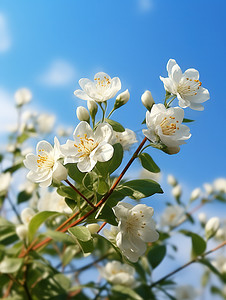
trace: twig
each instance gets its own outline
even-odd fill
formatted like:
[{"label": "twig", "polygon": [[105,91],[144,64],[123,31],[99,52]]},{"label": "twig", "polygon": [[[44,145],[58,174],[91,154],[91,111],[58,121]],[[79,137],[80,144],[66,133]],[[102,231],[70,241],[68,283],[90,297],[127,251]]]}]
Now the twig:
[{"label": "twig", "polygon": [[96,232],[99,233],[102,229],[107,223],[108,222],[104,222],[100,227],[98,231]]},{"label": "twig", "polygon": [[204,257],[208,255],[225,246],[226,245],[226,241],[225,241],[216,247],[212,249],[197,257],[190,261],[173,271],[163,277],[157,281],[152,283],[150,286],[150,288],[154,287],[155,286],[161,282],[167,279],[178,272],[182,270],[188,266],[196,262],[197,262]]}]

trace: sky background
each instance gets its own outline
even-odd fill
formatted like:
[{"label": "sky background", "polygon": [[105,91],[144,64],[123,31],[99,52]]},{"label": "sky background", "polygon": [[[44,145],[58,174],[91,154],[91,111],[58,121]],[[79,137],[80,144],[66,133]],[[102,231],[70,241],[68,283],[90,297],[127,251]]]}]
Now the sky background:
[{"label": "sky background", "polygon": [[[139,99],[146,88],[151,91],[156,103],[160,102],[164,99],[165,91],[159,76],[167,77],[166,64],[170,58],[174,58],[184,72],[187,68],[194,68],[200,71],[200,79],[204,87],[209,90],[211,99],[204,103],[205,110],[201,112],[185,109],[185,117],[196,120],[190,125],[192,136],[177,155],[168,155],[154,149],[149,152],[165,174],[172,173],[178,178],[187,190],[200,186],[205,182],[211,182],[217,177],[225,177],[226,164],[225,155],[226,144],[225,115],[226,108],[225,83],[226,44],[225,25],[226,2],[222,0],[209,1],[153,0],[113,0],[42,1],[29,1],[3,0],[0,6],[0,134],[1,145],[5,140],[4,135],[9,125],[15,122],[14,93],[18,88],[27,87],[32,91],[33,97],[31,108],[55,114],[58,124],[75,127],[78,123],[75,113],[77,105],[86,105],[85,101],[80,100],[73,95],[74,90],[79,88],[78,81],[83,76],[91,79],[98,71],[104,71],[112,77],[118,76],[122,83],[122,90],[129,89],[131,97],[127,105],[116,112],[112,118],[138,133],[138,140],[142,139],[142,124],[146,110]],[[136,172],[136,163],[130,172]],[[219,212],[223,215],[222,208],[218,206]]]}]

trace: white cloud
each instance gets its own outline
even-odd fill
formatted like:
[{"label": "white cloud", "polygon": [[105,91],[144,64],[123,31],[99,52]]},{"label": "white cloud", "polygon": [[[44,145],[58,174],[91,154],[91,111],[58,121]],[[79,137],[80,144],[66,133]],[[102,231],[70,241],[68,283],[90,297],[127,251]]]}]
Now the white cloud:
[{"label": "white cloud", "polygon": [[151,11],[153,8],[153,0],[138,0],[139,10],[144,13]]},{"label": "white cloud", "polygon": [[0,88],[0,108],[1,106],[0,115],[0,135],[1,135],[7,132],[11,126],[15,124],[17,119],[17,115],[15,107],[14,98],[13,94],[1,87]]},{"label": "white cloud", "polygon": [[0,15],[0,52],[6,52],[11,46],[11,39],[8,27],[7,21],[5,17],[1,12]]},{"label": "white cloud", "polygon": [[59,59],[52,62],[47,70],[40,76],[39,81],[43,84],[50,86],[59,87],[65,86],[75,81],[76,72],[72,65],[66,61],[62,60]]}]

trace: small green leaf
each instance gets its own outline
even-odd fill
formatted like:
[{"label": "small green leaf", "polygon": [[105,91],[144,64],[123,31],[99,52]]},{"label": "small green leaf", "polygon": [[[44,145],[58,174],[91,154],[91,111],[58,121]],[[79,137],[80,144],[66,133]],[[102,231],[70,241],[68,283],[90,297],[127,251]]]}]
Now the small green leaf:
[{"label": "small green leaf", "polygon": [[149,263],[150,263],[153,269],[157,267],[162,261],[164,258],[166,254],[166,246],[164,245],[158,245],[151,248],[147,255]]},{"label": "small green leaf", "polygon": [[81,248],[84,253],[89,253],[93,251],[94,247],[93,243],[93,239],[90,232],[86,227],[82,226],[77,226],[79,227],[75,227],[68,229],[69,232],[76,241]]},{"label": "small green leaf", "polygon": [[106,122],[111,125],[114,131],[119,132],[124,132],[125,130],[125,128],[119,123],[110,119],[105,119]]},{"label": "small green leaf", "polygon": [[195,121],[190,119],[184,118],[182,122],[184,123],[188,123],[193,122]]},{"label": "small green leaf", "polygon": [[18,271],[22,265],[23,259],[21,258],[13,258],[5,257],[0,263],[0,273],[13,273]]},{"label": "small green leaf", "polygon": [[34,215],[29,224],[28,230],[28,234],[29,240],[33,240],[32,239],[38,229],[41,225],[43,223],[50,217],[62,215],[60,214],[62,213],[50,211],[43,211],[41,212],[40,212],[35,215]]},{"label": "small green leaf", "polygon": [[185,235],[191,237],[192,241],[192,256],[195,257],[200,255],[203,254],[206,248],[206,243],[204,239],[202,237],[195,233],[185,230],[181,230],[180,232]]},{"label": "small green leaf", "polygon": [[142,297],[138,295],[135,291],[128,287],[121,285],[115,285],[112,287],[112,291],[116,293],[118,293],[122,295],[123,295],[125,296],[121,296],[120,299],[124,297],[129,297],[129,299],[134,300],[143,300],[143,298],[140,298]]},{"label": "small green leaf", "polygon": [[75,200],[77,199],[78,195],[70,186],[62,186],[58,188],[57,191],[57,192],[60,196],[69,198]]},{"label": "small green leaf", "polygon": [[152,180],[148,179],[137,179],[139,180],[134,180],[123,183],[118,190],[121,193],[133,199],[138,200],[142,198],[148,197],[156,193],[163,193],[163,192],[159,184],[156,182]]},{"label": "small green leaf", "polygon": [[47,230],[44,234],[45,236],[50,237],[55,241],[64,243],[65,244],[70,245],[68,244],[74,245],[74,242],[71,236],[65,233],[59,232],[60,231]]},{"label": "small green leaf", "polygon": [[17,199],[17,203],[19,204],[23,202],[25,202],[29,200],[31,198],[32,194],[28,193],[25,191],[21,191],[18,195]]},{"label": "small green leaf", "polygon": [[151,156],[147,153],[141,153],[139,156],[139,158],[143,167],[147,170],[154,173],[159,173],[160,171],[160,169],[153,160]]},{"label": "small green leaf", "polygon": [[20,145],[21,144],[29,138],[29,134],[28,134],[24,132],[25,133],[22,133],[19,137],[18,135],[17,141]]}]

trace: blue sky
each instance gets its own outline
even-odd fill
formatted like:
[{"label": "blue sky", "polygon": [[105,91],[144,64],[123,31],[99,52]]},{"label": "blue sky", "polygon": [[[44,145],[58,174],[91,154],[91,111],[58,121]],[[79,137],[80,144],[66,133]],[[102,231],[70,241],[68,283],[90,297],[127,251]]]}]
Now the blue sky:
[{"label": "blue sky", "polygon": [[75,116],[76,106],[81,105],[87,106],[85,102],[73,96],[73,91],[78,88],[78,80],[82,77],[92,78],[96,72],[104,71],[112,77],[118,76],[122,83],[122,90],[129,89],[131,98],[125,107],[115,113],[114,119],[122,122],[124,126],[138,132],[140,141],[142,125],[146,110],[141,103],[140,98],[145,89],[150,89],[157,104],[164,98],[165,91],[159,76],[167,77],[166,64],[170,58],[175,58],[184,72],[188,68],[196,68],[200,73],[200,79],[205,87],[210,91],[211,99],[204,104],[205,108],[204,112],[196,112],[186,108],[185,117],[197,120],[190,125],[192,136],[187,145],[183,145],[179,154],[170,156],[154,149],[149,152],[165,174],[173,173],[192,189],[218,177],[225,177],[226,164],[225,155],[226,142],[225,119],[226,104],[225,85],[226,46],[225,23],[226,2],[222,0],[211,1],[151,0],[77,0],[27,1],[1,1],[0,15],[0,139],[3,143],[2,131],[15,118],[13,93],[20,87],[29,87],[33,94],[33,103],[29,106],[57,115],[57,123],[75,127],[78,122]]}]

